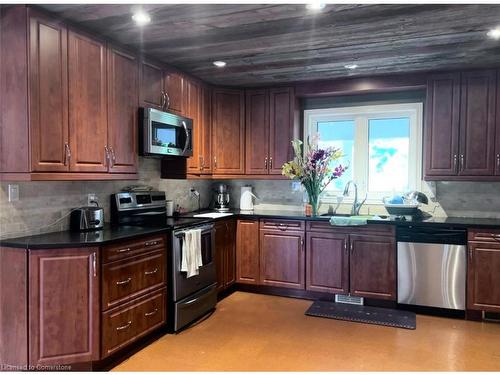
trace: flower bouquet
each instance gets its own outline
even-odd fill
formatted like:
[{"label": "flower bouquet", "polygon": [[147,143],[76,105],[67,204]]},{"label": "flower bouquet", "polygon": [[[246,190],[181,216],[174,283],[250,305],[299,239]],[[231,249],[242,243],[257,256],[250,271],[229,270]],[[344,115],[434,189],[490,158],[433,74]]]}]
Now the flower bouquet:
[{"label": "flower bouquet", "polygon": [[318,214],[320,195],[333,180],[340,177],[348,167],[340,164],[333,166],[333,161],[340,159],[343,155],[342,150],[338,148],[333,148],[319,149],[317,143],[317,136],[312,143],[308,139],[307,144],[307,151],[304,155],[303,146],[303,142],[297,139],[292,141],[295,156],[293,160],[286,163],[282,166],[282,174],[294,180],[299,180],[307,192],[312,209],[312,215],[315,216]]}]

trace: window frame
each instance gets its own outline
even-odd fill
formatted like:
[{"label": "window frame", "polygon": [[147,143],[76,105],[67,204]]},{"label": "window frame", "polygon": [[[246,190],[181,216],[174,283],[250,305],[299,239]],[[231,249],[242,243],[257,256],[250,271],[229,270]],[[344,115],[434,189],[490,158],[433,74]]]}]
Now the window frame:
[{"label": "window frame", "polygon": [[[414,167],[409,170],[409,189],[422,190],[422,154],[423,102],[412,102],[410,103],[386,104],[328,108],[304,110],[304,140],[317,133],[317,123],[325,121],[354,121],[354,151],[352,165],[354,169],[353,179],[358,185],[358,198],[363,200],[368,188],[369,168],[368,148],[369,142],[369,119],[409,117],[410,121],[409,150],[409,159],[408,164]],[[370,192],[365,203],[382,205],[382,198],[393,192]],[[342,191],[330,190],[323,194],[321,200],[326,203],[337,203],[336,197],[342,194]],[[356,149],[366,150],[358,160],[356,160]],[[343,202],[352,202],[352,198],[346,197]],[[307,148],[306,141],[304,147]]]}]

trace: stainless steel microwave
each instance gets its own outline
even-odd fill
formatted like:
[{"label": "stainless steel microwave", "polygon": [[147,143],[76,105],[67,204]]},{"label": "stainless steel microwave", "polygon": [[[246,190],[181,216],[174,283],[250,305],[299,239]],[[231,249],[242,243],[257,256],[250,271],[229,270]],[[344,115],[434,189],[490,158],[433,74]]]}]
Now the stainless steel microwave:
[{"label": "stainless steel microwave", "polygon": [[141,124],[140,135],[140,154],[143,156],[154,156],[158,157],[169,156],[175,156],[188,157],[193,155],[192,143],[193,135],[193,121],[185,117],[161,111],[151,108],[140,108],[139,112],[139,116]]}]

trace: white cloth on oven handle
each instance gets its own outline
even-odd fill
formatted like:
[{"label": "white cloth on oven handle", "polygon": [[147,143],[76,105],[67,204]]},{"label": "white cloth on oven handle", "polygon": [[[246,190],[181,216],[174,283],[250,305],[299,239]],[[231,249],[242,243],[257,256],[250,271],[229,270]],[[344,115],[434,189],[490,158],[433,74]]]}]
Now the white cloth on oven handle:
[{"label": "white cloth on oven handle", "polygon": [[182,252],[181,271],[187,273],[187,278],[198,275],[199,273],[199,268],[203,265],[202,261],[201,246],[201,229],[192,229],[184,232],[184,240],[182,246]]}]

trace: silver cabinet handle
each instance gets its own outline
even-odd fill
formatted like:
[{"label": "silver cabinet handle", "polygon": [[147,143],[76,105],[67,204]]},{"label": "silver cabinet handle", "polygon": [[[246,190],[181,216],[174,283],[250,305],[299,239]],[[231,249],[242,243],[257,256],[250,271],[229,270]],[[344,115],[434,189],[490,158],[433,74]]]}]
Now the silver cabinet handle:
[{"label": "silver cabinet handle", "polygon": [[214,158],[214,169],[217,169],[217,159],[215,155]]},{"label": "silver cabinet handle", "polygon": [[200,171],[203,171],[204,167],[204,161],[203,156],[199,156],[199,162],[200,166],[199,167]]},{"label": "silver cabinet handle", "polygon": [[170,107],[170,98],[167,92],[165,90],[164,94],[165,100],[165,109],[163,110],[168,110]]},{"label": "silver cabinet handle", "polygon": [[116,160],[114,149],[111,147],[109,147],[109,150],[111,158],[111,167],[114,167]]},{"label": "silver cabinet handle", "polygon": [[127,324],[124,325],[116,328],[116,331],[119,331],[124,330],[130,327],[132,323],[132,321],[128,321]]},{"label": "silver cabinet handle", "polygon": [[344,250],[347,254],[348,250],[347,245],[347,241],[344,241]]},{"label": "silver cabinet handle", "polygon": [[278,223],[280,224],[276,224],[276,227],[282,231],[286,231],[288,228],[288,224]]},{"label": "silver cabinet handle", "polygon": [[155,270],[150,271],[146,271],[145,270],[144,275],[150,275],[154,274],[158,272],[158,268],[153,269]]},{"label": "silver cabinet handle", "polygon": [[130,283],[130,281],[133,279],[129,277],[130,278],[128,278],[125,280],[121,281],[117,281],[116,284],[117,285],[124,285]]},{"label": "silver cabinet handle", "polygon": [[144,316],[148,317],[154,315],[158,312],[158,309],[157,308],[153,310],[153,311],[145,313]]},{"label": "silver cabinet handle", "polygon": [[65,143],[64,146],[65,149],[64,162],[65,167],[70,160],[71,156],[71,154],[70,147],[68,143]]},{"label": "silver cabinet handle", "polygon": [[92,262],[93,272],[93,276],[96,277],[97,275],[97,259],[96,252],[95,252],[93,253],[92,254]]},{"label": "silver cabinet handle", "polygon": [[456,174],[458,171],[458,158],[456,154],[454,154],[453,157],[453,170]]},{"label": "silver cabinet handle", "polygon": [[497,154],[496,157],[496,165],[498,171],[500,168],[500,154]]},{"label": "silver cabinet handle", "polygon": [[131,250],[131,249],[129,246],[128,248],[124,248],[116,250],[116,252],[121,253],[127,252]]},{"label": "silver cabinet handle", "polygon": [[304,251],[304,241],[301,237],[301,249],[303,253]]},{"label": "silver cabinet handle", "polygon": [[266,156],[265,161],[264,165],[265,163],[265,168],[267,171],[268,167],[268,159]]},{"label": "silver cabinet handle", "polygon": [[164,112],[165,109],[166,103],[166,95],[164,91],[162,90],[160,94],[161,96],[161,101],[160,106],[161,104],[161,108]]},{"label": "silver cabinet handle", "polygon": [[473,256],[473,252],[472,248],[469,248],[469,257],[472,262]]},{"label": "silver cabinet handle", "polygon": [[159,244],[159,241],[147,241],[149,242],[145,242],[145,246],[148,247],[146,246],[151,246]]},{"label": "silver cabinet handle", "polygon": [[106,144],[104,147],[105,152],[106,164],[109,168],[110,165],[110,155],[109,150]]},{"label": "silver cabinet handle", "polygon": [[460,171],[463,171],[464,169],[464,156],[462,153],[460,156]]},{"label": "silver cabinet handle", "polygon": [[269,169],[271,170],[272,169],[273,161],[272,157],[270,157],[269,162]]},{"label": "silver cabinet handle", "polygon": [[354,252],[354,248],[352,243],[350,243],[350,251],[352,255]]}]

